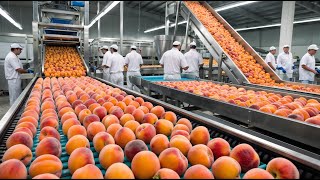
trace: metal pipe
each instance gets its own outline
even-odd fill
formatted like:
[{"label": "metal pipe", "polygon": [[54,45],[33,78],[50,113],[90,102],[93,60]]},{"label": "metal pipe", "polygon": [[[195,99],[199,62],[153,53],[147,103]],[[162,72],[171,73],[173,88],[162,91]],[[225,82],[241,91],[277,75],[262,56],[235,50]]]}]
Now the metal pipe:
[{"label": "metal pipe", "polygon": [[165,9],[166,7],[165,12],[165,35],[169,35],[169,26],[168,11],[168,2],[166,2]]},{"label": "metal pipe", "polygon": [[33,1],[33,21],[35,21],[39,22],[39,16],[38,5],[38,1]]},{"label": "metal pipe", "polygon": [[210,53],[209,62],[209,68],[208,79],[211,80],[213,79],[213,72],[212,74],[213,67],[212,69],[213,61],[213,57]]},{"label": "metal pipe", "polygon": [[[98,38],[102,37],[100,35],[100,18],[98,21]],[[97,16],[99,14],[100,10],[100,1],[98,1],[97,4]],[[98,43],[98,45],[99,45],[99,44]]]},{"label": "metal pipe", "polygon": [[123,10],[124,6],[124,2],[122,0],[120,3],[120,47],[119,51],[120,55],[122,53],[123,41],[123,15],[124,11],[123,13],[124,9]]},{"label": "metal pipe", "polygon": [[181,42],[181,46],[184,46],[184,48],[183,47],[180,49],[184,49],[186,51],[187,47],[188,32],[189,31],[190,19],[191,13],[189,12],[187,20],[186,30],[185,33],[185,37],[182,43]]},{"label": "metal pipe", "polygon": [[180,5],[181,1],[177,1],[177,9],[175,22],[175,26],[173,38],[173,41],[175,41],[176,36],[176,32],[178,28],[178,20],[180,8]]},{"label": "metal pipe", "polygon": [[88,44],[89,36],[89,26],[88,28],[89,20],[89,1],[85,1],[85,5],[84,10],[85,8],[84,17],[84,26],[85,24],[83,34],[84,48],[83,46],[84,50],[84,59],[87,63],[88,65],[89,63],[89,45],[88,47],[89,43]]}]

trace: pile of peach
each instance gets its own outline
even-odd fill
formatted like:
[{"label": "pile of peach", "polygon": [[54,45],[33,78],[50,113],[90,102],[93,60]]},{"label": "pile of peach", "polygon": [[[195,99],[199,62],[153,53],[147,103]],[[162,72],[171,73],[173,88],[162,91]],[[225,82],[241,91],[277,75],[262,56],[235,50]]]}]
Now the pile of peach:
[{"label": "pile of peach", "polygon": [[294,99],[292,96],[283,96],[283,97],[279,94],[272,93],[268,93],[264,91],[259,91],[247,90],[243,88],[238,88],[233,86],[216,84],[212,82],[198,81],[176,81],[172,82],[158,82],[158,84],[166,86],[184,91],[190,92],[195,94],[208,97],[213,99],[231,103],[244,107],[247,107],[259,110],[268,113],[284,117],[292,118],[301,121],[314,124],[316,125],[320,125],[320,104],[317,100],[313,99],[307,99],[303,97],[297,98]]},{"label": "pile of peach", "polygon": [[86,70],[83,64],[80,56],[75,48],[75,47],[53,46],[47,46],[46,49],[45,54],[44,75],[47,77],[68,77],[73,76],[73,77],[86,75]]},{"label": "pile of peach", "polygon": [[214,38],[220,45],[225,52],[230,56],[233,61],[241,70],[251,83],[255,84],[259,84],[269,86],[274,86],[283,88],[296,90],[316,93],[320,93],[320,89],[314,88],[308,88],[302,85],[286,85],[282,83],[276,83],[275,80],[271,79],[270,74],[265,71],[262,65],[258,64],[254,57],[240,45],[227,29],[219,21],[212,13],[197,1],[184,1],[185,3],[192,12],[199,20],[204,26],[211,34]]},{"label": "pile of peach", "polygon": [[[174,112],[167,111],[161,106],[154,106],[140,97],[129,95],[117,88],[113,88],[89,77],[67,78],[39,78],[30,95],[23,113],[14,132],[7,140],[7,149],[0,165],[0,178],[27,178],[27,174],[33,178],[57,178],[61,177],[63,166],[60,158],[63,149],[60,143],[60,135],[57,130],[62,127],[63,136],[67,136],[68,140],[65,147],[65,152],[69,155],[68,164],[68,169],[73,178],[90,178],[103,179],[128,178],[126,179],[167,178],[178,179],[182,177],[187,179],[192,178],[239,178],[241,172],[246,174],[242,178],[299,178],[299,173],[295,165],[287,159],[279,157],[273,159],[266,165],[266,169],[258,168],[260,164],[260,158],[256,151],[248,144],[240,144],[231,149],[229,143],[221,138],[210,139],[210,135],[207,127],[201,126],[193,128],[191,122],[185,118],[178,119]],[[40,128],[39,143],[35,149],[35,158],[32,162],[33,139],[37,131],[37,127]],[[93,142],[94,150],[99,154],[98,161],[94,157],[93,152],[90,148],[90,142]],[[104,175],[97,165],[96,160],[106,171]],[[130,167],[125,164],[125,160],[130,161]],[[30,166],[28,172],[26,166]]]}]

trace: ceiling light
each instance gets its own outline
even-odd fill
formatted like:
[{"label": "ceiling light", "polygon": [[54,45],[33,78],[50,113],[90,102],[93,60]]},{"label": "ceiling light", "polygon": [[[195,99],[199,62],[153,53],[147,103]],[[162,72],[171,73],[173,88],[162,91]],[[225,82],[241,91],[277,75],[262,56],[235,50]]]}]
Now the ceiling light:
[{"label": "ceiling light", "polygon": [[112,9],[118,4],[121,2],[119,1],[114,1],[108,6],[107,4],[108,8],[107,6],[99,15],[94,18],[88,26],[89,28],[97,21]]},{"label": "ceiling light", "polygon": [[228,5],[218,8],[215,9],[216,13],[217,12],[229,9],[236,7],[237,7],[249,4],[256,2],[258,1],[242,1],[244,2],[236,3]]},{"label": "ceiling light", "polygon": [[11,17],[10,16],[3,8],[0,4],[0,14],[15,26],[21,30],[23,29],[21,25],[18,23]]}]

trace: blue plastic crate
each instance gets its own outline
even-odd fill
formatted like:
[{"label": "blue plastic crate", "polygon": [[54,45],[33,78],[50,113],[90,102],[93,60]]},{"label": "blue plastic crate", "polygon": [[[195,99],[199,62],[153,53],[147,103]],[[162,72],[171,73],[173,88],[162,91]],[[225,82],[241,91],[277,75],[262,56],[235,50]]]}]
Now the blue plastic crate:
[{"label": "blue plastic crate", "polygon": [[51,23],[66,24],[72,24],[72,20],[57,18],[51,18]]},{"label": "blue plastic crate", "polygon": [[84,3],[85,5],[84,1],[71,1],[71,6],[73,6],[84,7]]}]

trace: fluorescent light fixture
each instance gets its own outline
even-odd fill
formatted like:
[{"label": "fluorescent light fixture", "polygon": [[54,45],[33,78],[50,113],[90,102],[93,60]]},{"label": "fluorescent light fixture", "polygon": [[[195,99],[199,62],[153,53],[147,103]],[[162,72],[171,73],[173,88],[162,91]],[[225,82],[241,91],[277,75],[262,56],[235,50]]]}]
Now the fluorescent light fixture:
[{"label": "fluorescent light fixture", "polygon": [[[250,27],[246,28],[234,29],[237,31],[243,31],[248,30],[259,29],[271,27],[278,27],[282,25],[280,24],[273,24],[269,25],[266,25],[262,26]],[[299,24],[311,22],[320,21],[320,17],[316,18],[315,18],[304,20],[294,21],[293,24]]]},{"label": "fluorescent light fixture", "polygon": [[90,24],[88,26],[89,28],[97,21],[112,9],[118,4],[121,2],[119,1],[113,1],[107,8],[102,11],[104,12],[102,12],[92,20]]},{"label": "fluorescent light fixture", "polygon": [[[164,29],[165,27],[165,25],[164,25],[162,26],[161,26],[149,29],[149,30],[144,31],[144,33],[146,33],[161,29]],[[186,21],[180,21],[182,22],[178,22],[178,25],[184,24],[188,22]],[[168,28],[175,27],[175,23],[174,23],[168,26],[170,27]]]},{"label": "fluorescent light fixture", "polygon": [[11,17],[10,16],[3,8],[4,7],[0,6],[0,14],[15,26],[19,29],[22,30],[23,29],[21,25],[18,23]]},{"label": "fluorescent light fixture", "polygon": [[217,12],[229,9],[236,7],[237,7],[250,4],[258,1],[244,1],[242,2],[236,3],[228,5],[218,8],[215,9],[216,13]]}]

